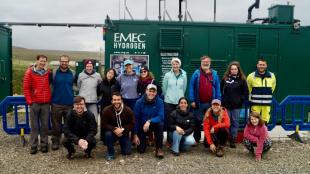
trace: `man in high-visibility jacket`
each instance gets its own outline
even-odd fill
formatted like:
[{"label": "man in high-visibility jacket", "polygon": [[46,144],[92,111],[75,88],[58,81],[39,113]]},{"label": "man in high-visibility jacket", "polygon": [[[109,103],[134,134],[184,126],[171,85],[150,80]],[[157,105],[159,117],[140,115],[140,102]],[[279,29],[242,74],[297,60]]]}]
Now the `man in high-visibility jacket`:
[{"label": "man in high-visibility jacket", "polygon": [[268,123],[270,119],[270,110],[272,102],[272,95],[275,89],[276,85],[276,79],[275,75],[271,72],[267,71],[267,64],[266,60],[262,59],[259,59],[257,63],[257,70],[248,75],[247,80],[249,90],[250,94],[251,110],[257,112],[261,114],[262,118],[265,123]]}]

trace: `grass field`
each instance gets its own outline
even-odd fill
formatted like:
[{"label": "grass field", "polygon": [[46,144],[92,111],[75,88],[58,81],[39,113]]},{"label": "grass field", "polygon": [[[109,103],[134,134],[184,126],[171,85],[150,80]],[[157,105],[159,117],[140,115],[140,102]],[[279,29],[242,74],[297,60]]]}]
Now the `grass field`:
[{"label": "grass field", "polygon": [[48,61],[58,60],[59,56],[65,54],[69,56],[70,56],[71,60],[80,61],[86,58],[90,58],[98,60],[100,60],[99,53],[95,52],[75,51],[50,50],[45,50],[29,49],[18,47],[13,47],[13,62],[12,60],[13,75],[12,73],[13,79],[12,81],[13,85],[13,94],[23,95],[23,88],[22,90],[23,83],[23,78],[25,71],[30,65],[35,63],[35,57],[39,54],[43,54],[47,56],[48,57]]}]

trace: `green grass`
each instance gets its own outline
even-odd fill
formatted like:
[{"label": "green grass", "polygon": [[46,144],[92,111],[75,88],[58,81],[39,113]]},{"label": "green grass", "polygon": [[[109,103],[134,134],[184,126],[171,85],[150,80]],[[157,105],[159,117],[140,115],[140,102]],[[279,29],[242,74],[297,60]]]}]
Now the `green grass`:
[{"label": "green grass", "polygon": [[13,56],[12,65],[13,73],[12,71],[13,94],[22,95],[23,93],[23,77],[26,70],[30,65],[35,63],[37,54],[43,54],[47,56],[48,57],[48,61],[57,60],[59,59],[59,56],[64,54],[68,55],[71,59],[71,60],[80,61],[86,58],[91,58],[99,60],[99,54],[95,52],[73,51],[51,50],[41,50],[29,49],[18,47],[13,47]]}]

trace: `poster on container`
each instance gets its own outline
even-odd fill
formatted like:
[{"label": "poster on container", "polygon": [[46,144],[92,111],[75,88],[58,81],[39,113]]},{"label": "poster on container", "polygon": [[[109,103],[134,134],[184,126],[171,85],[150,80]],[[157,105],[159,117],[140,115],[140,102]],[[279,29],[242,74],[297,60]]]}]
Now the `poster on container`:
[{"label": "poster on container", "polygon": [[146,65],[147,66],[149,67],[149,55],[140,55],[122,54],[111,54],[110,57],[110,67],[116,70],[117,74],[119,75],[123,73],[124,73],[125,68],[124,65],[124,61],[127,60],[132,60],[134,64],[133,65],[133,69],[139,76],[141,67]]}]

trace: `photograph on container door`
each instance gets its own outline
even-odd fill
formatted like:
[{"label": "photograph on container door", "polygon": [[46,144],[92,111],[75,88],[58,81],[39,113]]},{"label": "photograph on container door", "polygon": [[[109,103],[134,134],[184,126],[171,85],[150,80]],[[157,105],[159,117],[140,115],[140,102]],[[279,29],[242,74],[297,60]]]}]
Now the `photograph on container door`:
[{"label": "photograph on container door", "polygon": [[135,72],[135,73],[139,75],[140,73],[140,68],[143,66],[148,66],[149,68],[149,55],[132,55],[118,54],[114,54],[110,56],[110,67],[111,67],[116,70],[116,71],[118,75],[123,73],[124,71],[124,62],[125,60],[129,60],[133,61],[133,69]]}]

